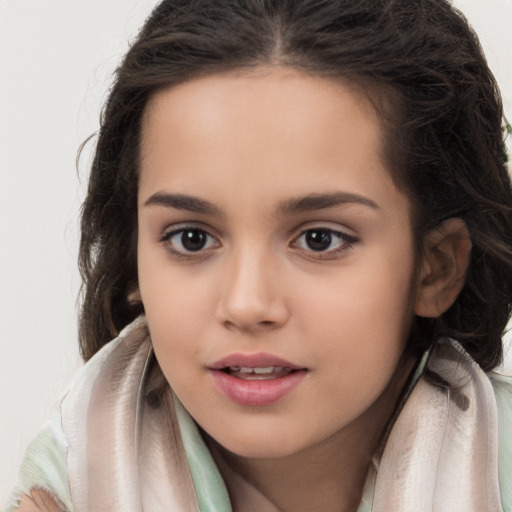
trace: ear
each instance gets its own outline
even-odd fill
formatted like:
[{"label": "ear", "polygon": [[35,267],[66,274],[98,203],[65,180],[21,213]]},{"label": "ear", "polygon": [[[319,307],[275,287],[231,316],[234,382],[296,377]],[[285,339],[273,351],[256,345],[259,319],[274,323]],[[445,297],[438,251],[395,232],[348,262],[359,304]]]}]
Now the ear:
[{"label": "ear", "polygon": [[418,316],[435,318],[443,314],[453,303],[464,285],[466,273],[469,264],[472,245],[467,227],[464,221],[459,218],[449,218],[427,234],[424,246],[424,250],[419,278],[414,311]]},{"label": "ear", "polygon": [[127,300],[130,305],[134,305],[142,303],[142,300],[139,287],[138,288],[138,284],[137,287],[128,292],[127,299]]}]

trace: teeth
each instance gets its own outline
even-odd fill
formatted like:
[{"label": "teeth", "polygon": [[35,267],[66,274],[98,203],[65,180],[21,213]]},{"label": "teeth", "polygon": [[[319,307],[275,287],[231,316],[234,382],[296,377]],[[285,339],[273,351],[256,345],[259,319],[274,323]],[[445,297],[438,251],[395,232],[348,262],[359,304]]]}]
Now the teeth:
[{"label": "teeth", "polygon": [[278,378],[290,374],[293,370],[287,367],[274,366],[264,367],[251,367],[231,366],[224,369],[238,378],[249,380],[261,380]]},{"label": "teeth", "polygon": [[256,374],[267,374],[271,373],[275,370],[277,371],[281,369],[280,367],[276,367],[270,366],[272,367],[265,367],[257,368],[253,368],[253,372]]},{"label": "teeth", "polygon": [[283,367],[277,367],[273,366],[265,367],[248,367],[232,366],[228,368],[231,372],[248,374],[252,373],[260,375],[269,374],[275,371],[277,372],[283,370]]}]

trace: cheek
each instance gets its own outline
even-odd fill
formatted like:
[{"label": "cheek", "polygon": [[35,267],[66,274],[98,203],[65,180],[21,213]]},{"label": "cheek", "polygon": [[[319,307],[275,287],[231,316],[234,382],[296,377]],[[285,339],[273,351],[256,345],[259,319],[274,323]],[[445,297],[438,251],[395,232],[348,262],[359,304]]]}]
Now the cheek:
[{"label": "cheek", "polygon": [[[194,267],[172,261],[170,257],[163,248],[157,245],[147,234],[139,233],[138,258],[138,275],[140,291],[146,314],[150,323],[157,325],[172,324],[174,331],[192,326],[187,319],[205,306],[210,295],[208,291],[209,283],[204,278],[204,274]],[[201,319],[201,315],[197,315],[196,322]]]},{"label": "cheek", "polygon": [[211,308],[212,298],[207,289],[209,284],[192,272],[177,272],[175,268],[164,253],[139,246],[138,259],[139,283],[141,295],[156,355],[166,375],[171,369],[179,366],[179,362],[185,357],[189,358],[196,353],[197,348],[193,341],[199,339],[200,332],[206,332],[205,320],[211,317]]},{"label": "cheek", "polygon": [[327,329],[331,326],[334,331],[341,328],[363,330],[371,329],[375,324],[392,326],[407,321],[413,310],[414,284],[412,268],[404,267],[404,262],[389,265],[378,261],[374,264],[350,266],[321,279],[302,280],[302,286],[297,289],[296,298],[301,304],[302,314],[309,318],[314,316],[318,317],[317,328]]},{"label": "cheek", "polygon": [[202,286],[195,287],[189,285],[183,290],[176,281],[168,286],[160,282],[146,287],[142,297],[147,319],[155,350],[166,353],[170,357],[179,358],[184,352],[193,353],[195,345],[193,340],[198,340],[200,336],[207,328],[204,321],[211,317],[210,298]]},{"label": "cheek", "polygon": [[201,333],[205,331],[205,326],[201,325],[201,320],[206,315],[201,310],[201,304],[191,293],[183,294],[174,287],[164,287],[158,285],[146,289],[147,292],[143,299],[149,329],[155,354],[161,368],[167,380],[176,391],[180,390],[185,384],[186,388],[200,368],[197,364],[190,364],[191,360],[200,363],[201,355],[197,341]]},{"label": "cheek", "polygon": [[407,286],[411,284],[406,281],[404,288],[390,288],[390,280],[377,274],[372,276],[373,282],[347,278],[343,293],[332,293],[328,301],[315,294],[310,294],[304,309],[303,322],[299,328],[313,344],[311,348],[316,367],[321,377],[317,381],[320,396],[331,397],[322,405],[321,401],[315,406],[323,410],[322,414],[335,417],[340,424],[354,420],[372,405],[383,392],[393,378],[407,341],[412,317],[412,311]]},{"label": "cheek", "polygon": [[414,279],[413,262],[408,258],[395,257],[359,261],[357,265],[348,266],[329,278],[308,282],[296,296],[300,331],[305,333],[308,339],[315,340],[315,351],[319,358],[336,361],[338,368],[350,373],[362,372],[371,360],[378,366],[379,362],[392,366],[400,356],[408,337],[413,316],[414,300]]}]

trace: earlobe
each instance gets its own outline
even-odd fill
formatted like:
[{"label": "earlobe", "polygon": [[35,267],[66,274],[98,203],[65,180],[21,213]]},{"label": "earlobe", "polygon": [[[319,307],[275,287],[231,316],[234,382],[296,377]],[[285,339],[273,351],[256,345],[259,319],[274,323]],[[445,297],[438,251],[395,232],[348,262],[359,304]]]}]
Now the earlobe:
[{"label": "earlobe", "polygon": [[133,289],[128,293],[127,298],[128,303],[132,305],[141,304],[142,300],[139,287],[137,285],[137,287]]},{"label": "earlobe", "polygon": [[469,264],[472,245],[468,229],[464,221],[459,218],[449,218],[427,234],[425,242],[421,269],[419,273],[418,286],[414,310],[418,316],[434,318],[443,314],[453,303],[464,285],[466,273]]}]

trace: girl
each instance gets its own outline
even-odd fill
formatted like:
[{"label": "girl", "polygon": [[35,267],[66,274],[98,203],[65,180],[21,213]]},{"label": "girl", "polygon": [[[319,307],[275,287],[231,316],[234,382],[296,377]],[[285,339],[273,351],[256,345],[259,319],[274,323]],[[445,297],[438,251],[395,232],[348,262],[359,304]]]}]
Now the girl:
[{"label": "girl", "polygon": [[510,381],[491,372],[502,360],[501,336],[510,314],[512,269],[512,196],[505,161],[500,98],[478,43],[463,17],[443,0],[165,0],[155,9],[122,63],[105,108],[82,219],[80,266],[84,281],[80,339],[85,365],[62,399],[54,415],[29,448],[10,510],[278,511],[512,511],[509,468]]}]

